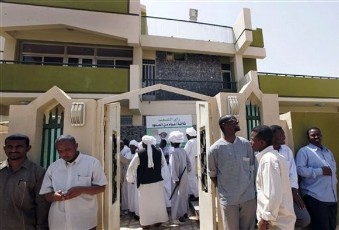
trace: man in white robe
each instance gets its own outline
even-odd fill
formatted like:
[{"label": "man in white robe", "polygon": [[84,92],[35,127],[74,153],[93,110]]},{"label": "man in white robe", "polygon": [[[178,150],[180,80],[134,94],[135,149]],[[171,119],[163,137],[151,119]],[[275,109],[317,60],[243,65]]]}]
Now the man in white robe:
[{"label": "man in white robe", "polygon": [[168,216],[166,208],[164,191],[163,188],[163,180],[161,174],[161,167],[166,165],[166,161],[160,150],[155,147],[155,138],[151,136],[146,135],[142,137],[143,148],[135,155],[130,164],[127,171],[127,181],[131,183],[134,182],[136,177],[139,195],[139,204],[140,224],[143,228],[147,228],[152,225],[159,227],[163,223],[168,221]]},{"label": "man in white robe", "polygon": [[121,173],[121,209],[126,215],[128,212],[128,183],[125,178],[128,166],[131,160],[131,152],[128,146],[125,145],[123,141],[120,141],[120,153]]},{"label": "man in white robe", "polygon": [[198,200],[199,194],[198,187],[197,168],[196,170],[197,158],[197,134],[196,130],[192,127],[186,129],[186,136],[188,140],[184,148],[190,160],[191,164],[191,170],[192,171],[188,172],[189,187],[188,195],[189,193],[190,200]]},{"label": "man in white robe", "polygon": [[191,170],[191,166],[188,158],[186,153],[184,149],[179,147],[184,140],[184,134],[179,131],[174,131],[169,134],[169,141],[174,149],[171,153],[169,162],[172,181],[172,193],[173,195],[171,199],[171,221],[174,223],[184,222],[188,212],[188,176],[187,172]]},{"label": "man in white robe", "polygon": [[[139,203],[137,186],[136,182],[132,182],[134,183],[128,183],[128,206],[129,212],[134,213],[134,218],[137,220],[139,220]],[[129,144],[129,147],[131,151],[131,159],[133,159],[136,155],[138,148],[139,143],[135,140],[131,140]]]}]

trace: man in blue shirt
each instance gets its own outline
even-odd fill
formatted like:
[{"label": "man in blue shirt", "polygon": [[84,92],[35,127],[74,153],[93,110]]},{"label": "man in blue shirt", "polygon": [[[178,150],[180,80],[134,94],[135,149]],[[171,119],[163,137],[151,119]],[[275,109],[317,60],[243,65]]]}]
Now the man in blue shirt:
[{"label": "man in blue shirt", "polygon": [[336,163],[332,152],[322,144],[322,137],[321,130],[315,126],[307,130],[307,137],[309,141],[309,144],[301,148],[298,152],[296,158],[296,163],[298,175],[301,177],[301,181],[300,186],[306,206],[311,217],[311,229],[333,230],[336,229],[337,199],[337,188],[336,167]]}]

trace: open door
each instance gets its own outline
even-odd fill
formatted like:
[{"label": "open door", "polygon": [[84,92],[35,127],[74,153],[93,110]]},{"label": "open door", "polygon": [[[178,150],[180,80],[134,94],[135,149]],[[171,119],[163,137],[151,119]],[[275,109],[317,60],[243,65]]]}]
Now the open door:
[{"label": "open door", "polygon": [[120,176],[120,142],[120,103],[113,103],[109,104],[106,104],[104,110],[104,128],[105,132],[104,136],[104,158],[105,172],[107,176],[108,180],[108,185],[106,188],[104,196],[104,229],[109,229],[116,230],[120,229]]},{"label": "open door", "polygon": [[216,228],[216,204],[215,189],[212,185],[211,181],[207,174],[207,152],[211,144],[211,132],[210,125],[211,119],[208,102],[196,102],[197,122],[197,128],[198,136],[197,134],[198,148],[198,162],[197,166],[198,170],[199,201],[199,211],[200,229],[210,229],[214,230],[218,228]]}]

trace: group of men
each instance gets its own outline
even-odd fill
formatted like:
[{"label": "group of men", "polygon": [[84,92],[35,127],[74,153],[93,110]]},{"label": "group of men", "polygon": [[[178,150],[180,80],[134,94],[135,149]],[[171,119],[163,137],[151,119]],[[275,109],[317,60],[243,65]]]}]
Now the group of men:
[{"label": "group of men", "polygon": [[[270,127],[263,125],[252,128],[250,141],[235,135],[240,130],[239,122],[234,115],[224,115],[219,120],[219,126],[224,136],[212,145],[208,153],[208,173],[212,181],[218,189],[224,229],[254,229],[256,220],[258,229],[291,229],[310,225],[311,229],[335,230],[336,226],[337,204],[337,188],[336,165],[333,153],[322,144],[322,136],[320,128],[314,127],[307,129],[307,137],[309,144],[301,148],[294,159],[292,151],[285,144],[285,134],[280,126],[274,125]],[[96,158],[79,152],[76,140],[71,135],[62,135],[56,139],[55,145],[60,157],[45,170],[28,159],[27,154],[31,148],[29,138],[21,133],[8,136],[5,140],[4,150],[8,159],[0,163],[0,211],[0,229],[53,229],[96,229],[98,205],[96,195],[104,191],[107,181],[102,167]],[[157,149],[155,137],[143,135],[141,144],[134,140],[129,143],[130,156],[125,155],[127,165],[124,169],[123,180],[129,183],[127,200],[133,200],[126,208],[138,214],[142,228],[158,226],[169,220],[166,199],[171,205],[171,222],[183,222],[187,217],[189,196],[197,198],[198,194],[196,168],[196,131],[190,127],[186,132],[188,141],[184,149],[179,147],[186,137],[181,131],[170,132],[168,139],[172,148],[169,152],[168,163],[161,147]],[[168,167],[170,187],[170,194],[164,186],[167,177],[162,169]],[[122,144],[121,155],[127,154],[127,149]],[[122,188],[122,200],[125,195]]]},{"label": "group of men", "polygon": [[[156,148],[156,138],[148,135],[143,136],[140,144],[134,140],[129,142],[129,147],[136,152],[132,156],[124,151],[128,146],[122,143],[125,147],[120,147],[121,151],[122,174],[123,178],[121,194],[122,198],[125,196],[131,198],[126,200],[122,199],[121,204],[122,210],[128,212],[123,208],[128,208],[129,212],[134,212],[136,219],[140,219],[140,225],[144,228],[148,228],[152,226],[159,226],[163,223],[168,221],[168,217],[167,208],[170,208],[170,218],[172,223],[176,223],[185,222],[188,215],[188,198],[198,200],[198,187],[196,169],[197,146],[196,139],[197,134],[194,128],[192,127],[186,129],[187,142],[183,148],[181,145],[185,140],[185,134],[179,131],[173,131],[168,136],[168,141],[171,146],[167,146],[167,141],[163,138]],[[130,189],[124,190],[124,185],[126,181]],[[138,147],[134,149],[133,145]]]},{"label": "group of men", "polygon": [[[226,115],[219,118],[219,126],[224,136],[212,145],[208,153],[208,174],[212,181],[218,189],[224,229],[254,229],[256,220],[258,230],[269,229],[279,229],[288,230],[296,228],[309,226],[315,230],[323,229],[330,230],[336,229],[337,202],[337,189],[336,164],[333,153],[322,144],[322,137],[321,130],[317,127],[313,127],[307,130],[307,137],[309,144],[301,148],[294,159],[292,151],[285,143],[285,134],[281,126],[275,125],[269,126],[261,125],[252,129],[250,141],[236,135],[236,132],[240,131],[239,122],[234,115]],[[300,188],[298,181],[298,175],[300,179]]]},{"label": "group of men", "polygon": [[62,135],[56,139],[55,145],[60,157],[48,167],[47,171],[29,160],[26,155],[31,150],[30,140],[26,135],[20,134],[16,134],[6,137],[5,141],[4,150],[8,159],[0,164],[0,209],[2,212],[0,216],[0,230],[15,230],[20,229],[33,230],[52,229],[50,230],[82,229],[91,230],[96,229],[97,223],[97,215],[98,207],[96,195],[104,191],[107,181],[99,161],[94,157],[81,153],[77,150],[78,145],[73,136],[67,135]]}]

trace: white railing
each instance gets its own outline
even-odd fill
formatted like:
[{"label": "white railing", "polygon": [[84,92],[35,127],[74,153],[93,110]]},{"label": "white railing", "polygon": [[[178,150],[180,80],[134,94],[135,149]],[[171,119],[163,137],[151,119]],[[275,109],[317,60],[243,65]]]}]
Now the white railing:
[{"label": "white railing", "polygon": [[219,25],[189,21],[171,19],[155,17],[145,16],[142,19],[142,25],[145,29],[143,34],[151,35],[156,36],[160,36],[181,38],[217,42],[230,43],[234,43],[233,32],[233,28],[231,27]]}]

